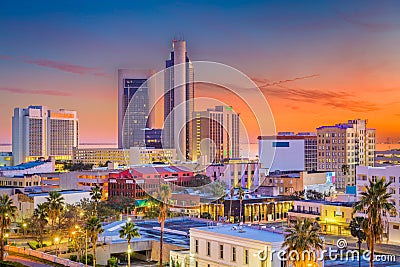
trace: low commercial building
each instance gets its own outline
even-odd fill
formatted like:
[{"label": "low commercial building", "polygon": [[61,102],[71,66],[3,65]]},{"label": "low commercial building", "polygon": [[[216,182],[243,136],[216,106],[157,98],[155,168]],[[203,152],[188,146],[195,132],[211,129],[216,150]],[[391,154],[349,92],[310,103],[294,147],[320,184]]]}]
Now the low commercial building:
[{"label": "low commercial building", "polygon": [[[35,208],[40,204],[46,202],[46,198],[49,196],[49,192],[42,192],[38,193],[30,193],[26,194],[22,193],[15,194],[10,197],[13,201],[13,203],[17,208],[17,220],[21,220],[32,216]],[[64,199],[64,204],[75,204],[86,198],[89,199],[90,197],[90,191],[68,190],[63,191],[59,191]]]},{"label": "low commercial building", "polygon": [[204,267],[208,266],[233,267],[231,266],[240,267],[244,266],[279,267],[284,263],[278,258],[278,253],[272,253],[272,251],[280,252],[283,241],[283,235],[267,231],[243,226],[243,228],[231,225],[220,225],[222,226],[203,227],[190,229],[190,250],[171,251],[170,256],[170,262],[178,262],[180,266],[191,267]]},{"label": "low commercial building", "polygon": [[291,172],[283,173],[279,172],[271,173],[261,181],[261,187],[256,189],[256,194],[262,195],[264,189],[263,187],[278,187],[278,195],[284,195],[288,196],[292,195],[296,192],[312,190],[322,193],[334,193],[335,189],[333,181],[335,180],[335,172]]},{"label": "low commercial building", "polygon": [[156,191],[161,183],[167,182],[171,185],[172,191],[178,186],[188,186],[190,181],[193,179],[194,175],[193,171],[185,167],[181,166],[138,166],[125,171],[113,172],[109,174],[108,184],[109,198],[121,196],[126,197],[131,197],[135,199],[141,199],[145,197],[146,193]]},{"label": "low commercial building", "polygon": [[0,177],[0,186],[9,187],[22,187],[22,188],[34,186],[41,186],[41,176],[36,174],[29,174],[25,175],[10,177]]},{"label": "low commercial building", "polygon": [[379,179],[385,179],[388,183],[390,180],[391,184],[388,189],[388,193],[391,193],[391,197],[389,200],[395,207],[397,214],[386,214],[387,223],[384,227],[385,236],[390,240],[388,241],[400,242],[400,175],[400,165],[394,166],[377,167],[363,166],[357,166],[356,171],[357,198],[360,199],[361,197],[361,192],[365,191],[367,186],[369,185],[369,181],[376,181]]},{"label": "low commercial building", "polygon": [[13,159],[12,152],[0,152],[0,167],[11,166],[13,165]]},{"label": "low commercial building", "polygon": [[[288,212],[293,208],[293,201],[288,197],[281,196],[273,197],[254,195],[246,194],[242,200],[242,208],[241,210],[243,218],[243,222],[253,223],[254,222],[260,223],[277,221],[286,220]],[[224,199],[224,202],[217,205],[215,202],[207,202],[203,201],[200,205],[200,214],[202,215],[209,214],[213,220],[222,220],[234,222],[235,221],[239,221],[240,213],[240,200],[236,195],[231,199],[229,196]]]},{"label": "low commercial building", "polygon": [[223,181],[227,185],[227,189],[233,187],[237,187],[241,186],[242,188],[253,189],[257,188],[260,184],[260,173],[262,173],[262,170],[260,170],[260,163],[257,161],[252,161],[245,159],[228,159],[222,163],[209,165],[206,169],[205,174],[213,180],[218,180]]},{"label": "low commercial building", "polygon": [[318,222],[322,227],[322,231],[327,234],[342,235],[351,235],[348,228],[352,219],[353,211],[352,206],[354,202],[331,202],[327,201],[307,200],[302,200],[298,201],[294,201],[293,209],[289,211],[288,216],[288,222],[290,223],[295,221],[299,218],[309,218]]},{"label": "low commercial building", "polygon": [[80,162],[86,164],[93,164],[97,166],[104,164],[108,162],[116,163],[119,165],[127,166],[130,161],[130,153],[129,149],[109,148],[81,148],[73,147],[73,157],[72,159],[73,163],[78,163]]},{"label": "low commercial building", "polygon": [[76,171],[60,173],[58,172],[43,173],[42,175],[42,182],[41,180],[42,189],[46,191],[53,190],[67,190],[71,189],[78,190],[85,190],[90,191],[92,187],[98,185],[103,189],[103,199],[108,199],[108,183],[109,173],[114,170],[104,170],[98,170]]},{"label": "low commercial building", "polygon": [[195,217],[199,217],[200,215],[200,196],[198,195],[194,195],[179,193],[174,193],[171,197],[171,204],[169,207],[169,211],[177,213],[185,215],[183,216]]},{"label": "low commercial building", "polygon": [[130,160],[128,161],[131,166],[136,165],[146,164],[161,163],[165,163],[167,164],[175,162],[176,158],[176,149],[150,148],[152,147],[131,147],[130,150]]}]

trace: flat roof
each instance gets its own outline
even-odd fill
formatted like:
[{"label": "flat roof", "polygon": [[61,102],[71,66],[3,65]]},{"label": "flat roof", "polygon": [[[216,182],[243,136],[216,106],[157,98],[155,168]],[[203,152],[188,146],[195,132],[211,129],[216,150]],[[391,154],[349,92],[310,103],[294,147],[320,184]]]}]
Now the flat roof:
[{"label": "flat roof", "polygon": [[278,242],[283,242],[284,238],[282,234],[275,233],[265,230],[261,230],[249,227],[245,225],[242,226],[242,231],[239,230],[239,226],[230,224],[229,225],[225,225],[206,227],[199,227],[192,230],[198,230],[213,233],[225,235],[242,238],[251,240],[255,240],[269,243]]},{"label": "flat roof", "polygon": [[[71,194],[82,193],[87,193],[91,191],[83,190],[64,190],[60,191],[56,191],[63,195]],[[49,195],[49,192],[40,192],[36,193],[29,193],[28,196],[45,196]]]},{"label": "flat roof", "polygon": [[334,202],[323,200],[295,200],[293,201],[299,202],[314,203],[327,205],[338,206],[353,207],[351,206],[355,203],[353,202],[337,202],[339,201]]},{"label": "flat roof", "polygon": [[12,166],[0,167],[0,171],[5,171],[20,170],[24,170],[28,169],[45,164],[46,163],[51,162],[49,161],[42,161],[38,160],[40,161],[35,161],[24,163],[14,166]]},{"label": "flat roof", "polygon": [[[189,231],[191,228],[204,227],[208,223],[202,220],[193,218],[178,217],[176,218],[170,218],[166,220],[165,224],[164,241],[165,243],[177,245],[186,248],[190,248],[190,242]],[[160,236],[160,231],[159,229],[160,225],[156,219],[154,220],[149,220],[137,221],[133,220],[141,235],[141,239],[137,239],[135,238],[133,242],[137,240],[149,239],[154,240],[159,240]],[[124,220],[122,221],[118,221],[103,225],[104,231],[100,236],[101,238],[104,237],[112,238],[113,242],[126,242],[126,240],[119,237],[119,231],[124,224],[128,221]]]}]

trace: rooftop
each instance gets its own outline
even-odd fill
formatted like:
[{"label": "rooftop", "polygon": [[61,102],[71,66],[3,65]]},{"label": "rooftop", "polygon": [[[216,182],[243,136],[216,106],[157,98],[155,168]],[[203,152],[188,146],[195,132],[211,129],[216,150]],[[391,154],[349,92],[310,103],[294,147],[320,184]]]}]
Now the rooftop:
[{"label": "rooftop", "polygon": [[[180,217],[176,217],[178,218],[167,219],[165,223],[164,242],[170,244],[178,245],[184,247],[189,248],[190,244],[189,229],[199,227],[203,227],[207,225],[207,222],[201,220],[191,219]],[[160,236],[160,225],[157,220],[147,220],[145,221],[134,221],[137,228],[138,228],[142,238],[141,240],[146,239],[159,240]],[[105,237],[105,240],[112,240],[112,242],[126,242],[126,240],[119,237],[119,231],[121,228],[128,221],[124,220],[111,223],[103,226],[105,231],[101,234],[100,239]]]},{"label": "rooftop", "polygon": [[[63,195],[71,194],[82,193],[86,193],[90,191],[80,190],[62,190],[57,192],[61,193]],[[38,196],[45,196],[49,195],[49,192],[40,192],[36,193],[29,193],[28,195],[29,197]]]},{"label": "rooftop", "polygon": [[247,239],[260,241],[270,243],[279,242],[283,242],[284,238],[282,234],[275,233],[268,231],[247,227],[244,224],[241,231],[237,225],[218,225],[220,226],[203,227],[195,228],[194,230],[206,231],[207,232],[225,235],[242,238]]},{"label": "rooftop", "polygon": [[51,161],[45,161],[37,160],[39,161],[34,161],[20,164],[15,166],[12,166],[0,167],[0,171],[7,171],[20,170],[24,170],[36,167],[44,164],[49,162]]},{"label": "rooftop", "polygon": [[317,203],[327,205],[335,206],[339,206],[352,207],[353,206],[353,202],[341,202],[335,201],[317,200],[295,200],[298,202],[302,202]]}]

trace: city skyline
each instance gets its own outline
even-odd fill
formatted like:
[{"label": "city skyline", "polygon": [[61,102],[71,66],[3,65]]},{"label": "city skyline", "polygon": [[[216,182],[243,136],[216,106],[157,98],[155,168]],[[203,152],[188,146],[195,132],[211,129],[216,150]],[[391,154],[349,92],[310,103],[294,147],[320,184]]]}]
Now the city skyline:
[{"label": "city skyline", "polygon": [[[353,2],[343,6],[341,2],[329,3],[297,4],[293,1],[288,1],[285,6],[272,3],[200,4],[188,3],[148,5],[124,3],[114,4],[100,2],[95,6],[85,6],[81,3],[71,3],[67,6],[38,3],[32,6],[29,1],[21,2],[19,7],[2,2],[0,10],[0,22],[10,26],[0,29],[2,35],[6,37],[0,46],[0,113],[0,126],[0,143],[11,143],[11,119],[14,106],[44,105],[54,108],[62,107],[78,112],[80,119],[80,142],[94,142],[117,143],[117,68],[154,69],[161,71],[171,49],[170,45],[174,37],[183,38],[188,42],[188,50],[192,60],[207,60],[219,62],[235,67],[253,79],[260,87],[267,99],[274,114],[277,131],[315,131],[317,127],[337,123],[346,119],[366,118],[370,126],[377,129],[377,141],[382,142],[389,138],[398,142],[400,133],[400,124],[396,123],[399,118],[400,78],[396,77],[396,72],[399,68],[397,48],[399,43],[400,20],[397,15],[400,8],[399,3],[387,1],[382,4],[371,2]],[[208,86],[196,85],[195,91],[196,97],[209,96],[221,99],[226,96],[224,90],[214,90]],[[233,109],[242,111],[241,118],[248,116],[245,107],[232,98]],[[154,10],[165,12],[157,16]],[[147,18],[148,23],[143,23],[143,18]],[[255,143],[255,135],[251,140]]]}]

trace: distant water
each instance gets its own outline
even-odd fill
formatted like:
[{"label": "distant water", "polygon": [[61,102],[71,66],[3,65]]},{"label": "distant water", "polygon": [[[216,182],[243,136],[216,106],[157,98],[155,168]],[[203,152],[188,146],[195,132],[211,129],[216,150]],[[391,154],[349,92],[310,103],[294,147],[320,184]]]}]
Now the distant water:
[{"label": "distant water", "polygon": [[[117,144],[107,143],[108,144],[102,143],[83,143],[78,145],[81,148],[116,148],[117,146]],[[0,152],[11,152],[12,150],[12,145],[10,144],[0,144]]]},{"label": "distant water", "polygon": [[400,149],[400,143],[396,143],[394,144],[376,144],[376,151],[381,151],[393,149]]}]

